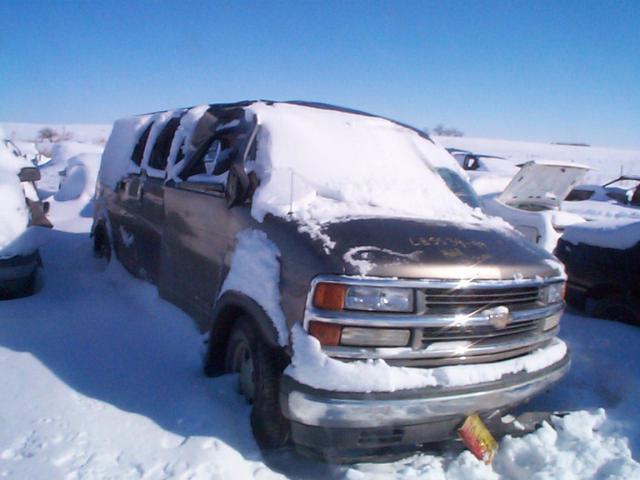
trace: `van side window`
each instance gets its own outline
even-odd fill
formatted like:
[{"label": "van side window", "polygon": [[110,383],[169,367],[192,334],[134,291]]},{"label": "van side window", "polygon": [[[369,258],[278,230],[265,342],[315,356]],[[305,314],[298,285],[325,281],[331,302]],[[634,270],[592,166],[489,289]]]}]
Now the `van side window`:
[{"label": "van side window", "polygon": [[133,150],[132,154],[131,159],[136,165],[140,166],[142,161],[145,148],[153,123],[152,121],[145,129],[141,135]]},{"label": "van side window", "polygon": [[[188,164],[179,176],[185,180],[198,174],[198,181],[202,180],[201,175],[207,175],[213,180],[218,179],[223,182],[230,164],[244,154],[247,144],[251,139],[251,133],[256,123],[244,121],[244,117],[238,119],[236,111],[226,112],[216,112],[217,120],[215,124],[210,124],[205,128],[199,129],[200,133],[198,141],[199,146],[190,159]],[[254,145],[252,145],[248,157],[255,153]],[[205,137],[203,131],[208,132]]]},{"label": "van side window", "polygon": [[173,137],[180,123],[180,117],[172,117],[167,123],[158,136],[151,152],[149,160],[149,166],[158,170],[164,170],[166,167]]}]

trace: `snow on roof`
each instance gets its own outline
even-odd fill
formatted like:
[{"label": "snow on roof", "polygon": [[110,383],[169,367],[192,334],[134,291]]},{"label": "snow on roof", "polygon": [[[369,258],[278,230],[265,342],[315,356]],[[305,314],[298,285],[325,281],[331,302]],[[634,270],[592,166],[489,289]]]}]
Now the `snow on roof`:
[{"label": "snow on roof", "polygon": [[566,227],[562,239],[574,244],[583,244],[600,247],[618,249],[622,250],[630,248],[640,242],[640,221],[636,220],[622,219],[612,219],[606,220],[582,223]]},{"label": "snow on roof", "polygon": [[[168,168],[167,178],[176,181],[180,181],[179,175],[185,165],[185,162],[193,148],[195,147],[185,140],[190,139],[199,121],[207,110],[209,109],[209,105],[200,105],[191,108],[181,117],[180,122],[172,141],[168,161]],[[177,162],[179,150],[182,150],[184,159]]]},{"label": "snow on roof", "polygon": [[[444,148],[421,135],[415,130],[383,118],[333,109],[287,103],[256,102],[245,107],[249,116],[256,115],[261,128],[258,135],[257,162],[246,167],[256,171],[261,183],[252,201],[252,215],[261,222],[267,212],[281,217],[292,215],[305,224],[314,226],[344,217],[383,216],[404,217],[472,223],[484,222],[486,218],[460,201],[435,171],[433,167],[448,167],[466,178],[466,174]],[[174,110],[117,120],[104,150],[99,178],[102,183],[113,189],[126,174],[140,172],[140,167],[131,160],[131,155],[140,137],[151,121],[156,122],[150,133],[141,166],[146,167],[154,138],[168,119],[185,110]],[[194,150],[189,139],[209,106],[201,105],[190,109],[182,117],[170,148],[167,178],[178,181],[184,161],[176,162],[180,148],[187,158]]]},{"label": "snow on roof", "polygon": [[152,119],[153,115],[143,115],[141,116],[120,119],[115,122],[110,136],[104,149],[99,175],[99,178],[102,183],[113,189],[121,179],[129,173],[139,171],[139,167],[130,159],[134,148],[144,130],[149,124]]},{"label": "snow on roof", "polygon": [[460,171],[454,159],[441,147],[420,136],[417,132],[385,119],[325,109],[283,103],[269,104],[258,102],[248,108],[257,115],[261,127],[258,137],[258,149],[255,169],[262,183],[253,198],[252,215],[260,221],[267,212],[281,217],[291,213],[302,221],[322,223],[344,217],[367,216],[399,216],[479,223],[479,217],[450,191],[433,167],[444,166]]}]

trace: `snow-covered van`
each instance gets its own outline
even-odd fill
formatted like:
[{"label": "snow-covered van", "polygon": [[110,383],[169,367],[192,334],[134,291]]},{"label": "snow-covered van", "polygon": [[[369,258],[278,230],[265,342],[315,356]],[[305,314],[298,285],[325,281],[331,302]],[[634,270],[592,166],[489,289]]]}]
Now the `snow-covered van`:
[{"label": "snow-covered van", "polygon": [[117,121],[103,153],[92,234],[96,253],[110,257],[112,252],[129,271],[158,285],[160,295],[190,313],[209,338],[204,371],[211,375],[237,372],[239,389],[253,405],[251,419],[254,435],[262,447],[280,446],[292,440],[298,449],[328,456],[374,455],[453,437],[466,417],[475,413],[486,418],[514,407],[557,381],[569,369],[569,349],[556,337],[562,312],[565,277],[561,264],[551,255],[527,242],[502,220],[489,217],[457,198],[435,169],[460,169],[453,158],[421,131],[387,119],[355,111],[315,103],[259,101],[201,106],[143,115]]}]

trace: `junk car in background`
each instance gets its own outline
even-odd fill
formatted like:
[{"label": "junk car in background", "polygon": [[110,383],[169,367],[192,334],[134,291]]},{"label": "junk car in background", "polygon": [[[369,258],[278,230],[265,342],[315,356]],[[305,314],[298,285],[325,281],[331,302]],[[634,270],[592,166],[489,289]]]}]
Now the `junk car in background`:
[{"label": "junk car in background", "polygon": [[2,200],[0,207],[0,298],[5,299],[34,294],[37,272],[41,262],[38,248],[40,243],[37,227],[51,228],[51,224],[45,214],[49,205],[40,201],[35,184],[40,178],[40,171],[26,160],[14,144],[3,141],[0,145],[0,192]]},{"label": "junk car in background", "polygon": [[638,282],[640,275],[640,221],[625,219],[612,219],[585,223],[569,227],[557,244],[556,255],[564,262],[568,276],[567,297],[571,304],[586,311],[592,316],[640,324],[640,286]]}]

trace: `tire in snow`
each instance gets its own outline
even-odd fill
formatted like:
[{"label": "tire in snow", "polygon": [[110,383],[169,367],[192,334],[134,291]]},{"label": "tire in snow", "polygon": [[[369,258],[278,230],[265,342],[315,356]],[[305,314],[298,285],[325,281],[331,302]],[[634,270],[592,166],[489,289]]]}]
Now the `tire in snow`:
[{"label": "tire in snow", "polygon": [[225,357],[225,371],[231,373],[239,373],[238,388],[252,406],[251,419],[252,430],[258,444],[262,449],[283,447],[288,441],[290,428],[288,420],[282,414],[279,403],[279,388],[280,378],[287,363],[283,353],[277,349],[269,347],[261,337],[256,325],[249,316],[240,316],[235,323],[228,342]]}]

